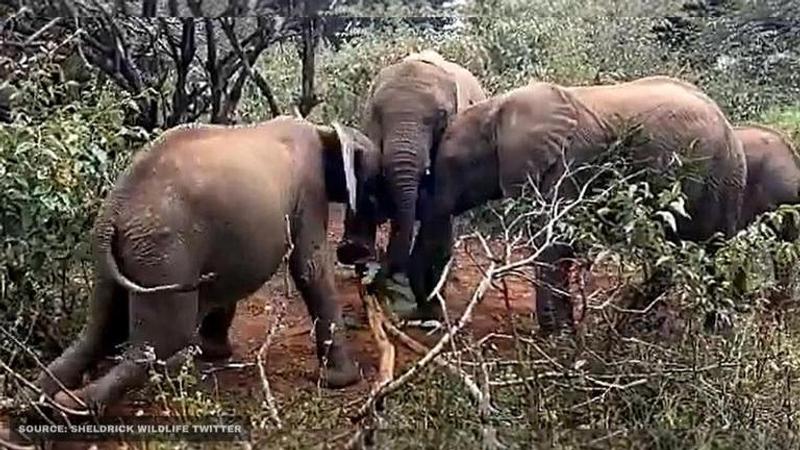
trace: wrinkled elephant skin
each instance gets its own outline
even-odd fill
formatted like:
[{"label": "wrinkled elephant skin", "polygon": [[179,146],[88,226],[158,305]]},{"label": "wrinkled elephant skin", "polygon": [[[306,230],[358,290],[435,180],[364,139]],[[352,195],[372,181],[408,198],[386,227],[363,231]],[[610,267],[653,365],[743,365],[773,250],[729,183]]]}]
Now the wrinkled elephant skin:
[{"label": "wrinkled elephant skin", "polygon": [[[412,254],[411,266],[428,267],[434,262],[434,255],[449,254],[452,217],[494,199],[517,196],[530,176],[541,192],[548,192],[563,173],[565,161],[577,165],[587,162],[607,148],[619,127],[618,121],[636,121],[647,138],[633,149],[637,159],[650,157],[659,167],[675,153],[688,149],[704,163],[700,170],[706,179],[685,187],[688,198],[687,211],[691,214],[702,210],[703,221],[679,221],[678,234],[685,239],[706,239],[718,231],[729,237],[736,231],[746,178],[745,157],[731,126],[718,106],[693,85],[671,78],[656,76],[608,86],[566,87],[548,83],[535,82],[480,103],[459,114],[443,136],[434,164],[433,195],[424,207],[421,227]],[[536,296],[537,318],[543,331],[551,331],[572,321],[569,299],[546,285],[565,288],[566,277],[555,269],[540,269]],[[572,255],[572,249],[565,246],[551,246],[540,256],[543,263],[553,263]],[[434,274],[424,281],[428,293],[438,277]],[[576,195],[561,189],[559,196]]]},{"label": "wrinkled elephant skin", "polygon": [[[100,408],[119,399],[126,391],[142,384],[146,378],[148,346],[158,360],[175,363],[188,346],[198,343],[207,358],[223,358],[231,355],[228,333],[238,301],[257,291],[276,271],[293,243],[288,269],[305,302],[315,329],[316,345],[324,382],[335,389],[359,381],[359,369],[350,357],[343,331],[326,234],[329,202],[346,203],[356,211],[365,199],[357,195],[359,183],[376,175],[368,170],[377,170],[377,151],[367,138],[352,128],[318,126],[299,119],[280,117],[257,125],[228,127],[208,125],[179,127],[169,130],[138,155],[107,198],[93,229],[95,281],[87,326],[69,348],[47,368],[61,383],[42,372],[36,383],[48,395],[62,401],[72,401],[59,384],[75,392],[86,403]],[[128,344],[122,359],[109,373],[85,386],[78,386],[88,369],[122,343]]]},{"label": "wrinkled elephant skin", "polygon": [[772,211],[782,204],[796,204],[800,202],[800,162],[789,139],[776,130],[761,126],[753,125],[749,126],[738,126],[734,130],[743,147],[747,162],[747,181],[740,223],[743,228],[754,221],[757,216],[765,212]]},{"label": "wrinkled elephant skin", "polygon": [[[425,50],[410,55],[398,62],[382,69],[374,79],[362,115],[362,128],[381,152],[383,183],[372,188],[383,211],[378,216],[391,218],[391,232],[385,265],[387,283],[396,285],[393,292],[410,292],[408,276],[413,289],[416,273],[409,273],[408,263],[419,197],[437,147],[447,125],[457,113],[487,98],[477,79],[466,69],[445,59],[435,51]],[[368,223],[377,217],[361,214],[349,214],[345,222],[345,234],[337,253],[340,262],[347,264],[361,263],[375,256],[375,226]],[[410,295],[399,294],[392,296],[399,301]]]}]

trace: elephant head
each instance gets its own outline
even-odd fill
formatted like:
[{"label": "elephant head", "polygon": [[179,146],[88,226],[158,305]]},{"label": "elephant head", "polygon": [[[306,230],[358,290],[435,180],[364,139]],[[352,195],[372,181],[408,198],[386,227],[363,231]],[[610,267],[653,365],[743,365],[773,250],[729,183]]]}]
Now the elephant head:
[{"label": "elephant head", "polygon": [[[379,215],[392,218],[392,231],[388,252],[388,270],[390,274],[406,272],[419,192],[425,180],[441,138],[449,122],[459,111],[476,102],[485,99],[485,94],[474,76],[465,69],[448,61],[431,49],[407,56],[402,60],[381,70],[373,82],[362,115],[363,129],[381,152],[382,184],[371,186],[374,197],[380,200],[382,210]],[[346,237],[352,236],[357,227],[371,234],[376,225],[363,225],[374,219],[357,214],[346,219]],[[338,251],[339,261],[348,264],[356,263],[355,252]],[[340,249],[353,242],[345,239]],[[374,243],[374,235],[363,242]]]},{"label": "elephant head", "polygon": [[381,215],[380,203],[381,199],[380,190],[382,186],[380,155],[373,142],[358,130],[338,123],[334,123],[330,126],[318,126],[317,129],[326,151],[325,164],[325,173],[330,201],[346,204],[345,233],[344,241],[337,249],[337,259],[347,261],[360,262],[373,256],[374,240],[377,225],[385,220]]}]

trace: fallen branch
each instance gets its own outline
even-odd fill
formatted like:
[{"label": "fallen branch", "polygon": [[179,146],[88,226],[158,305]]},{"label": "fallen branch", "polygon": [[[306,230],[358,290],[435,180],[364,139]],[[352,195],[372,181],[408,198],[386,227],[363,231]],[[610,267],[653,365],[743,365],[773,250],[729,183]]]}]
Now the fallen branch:
[{"label": "fallen branch", "polygon": [[439,355],[454,336],[458,333],[470,322],[472,314],[475,308],[482,300],[491,283],[495,271],[496,263],[492,262],[486,275],[476,289],[469,303],[457,325],[450,329],[449,328],[432,349],[399,377],[393,380],[388,380],[380,385],[358,410],[352,418],[357,420],[365,417],[375,404],[381,400],[387,395],[403,387],[408,381],[429,364]]},{"label": "fallen branch", "polygon": [[370,328],[380,351],[380,360],[379,365],[378,378],[373,388],[373,392],[389,381],[394,378],[395,354],[395,348],[386,335],[385,326],[388,322],[379,305],[375,297],[365,293],[362,288],[362,300],[364,301]]},{"label": "fallen branch", "polygon": [[[462,380],[468,391],[475,401],[479,404],[483,401],[483,395],[480,389],[472,378],[466,372],[455,365],[439,357],[434,360],[435,363],[441,366],[449,372]],[[428,353],[430,349],[401,330],[387,320],[384,324],[385,329],[394,337],[413,351],[421,356],[423,356]]]},{"label": "fallen branch", "polygon": [[[61,382],[47,367],[33,351],[21,342],[11,333],[0,327],[2,333],[32,358],[37,366],[49,377],[57,384],[57,386],[82,408],[88,408],[86,404]],[[82,415],[88,415],[76,411],[61,405],[53,399],[47,398],[47,400],[52,402],[54,406],[62,410],[73,414]],[[44,393],[39,388],[27,381],[27,379],[22,378],[26,385],[38,392]],[[4,363],[3,368],[15,375],[19,375]]]}]

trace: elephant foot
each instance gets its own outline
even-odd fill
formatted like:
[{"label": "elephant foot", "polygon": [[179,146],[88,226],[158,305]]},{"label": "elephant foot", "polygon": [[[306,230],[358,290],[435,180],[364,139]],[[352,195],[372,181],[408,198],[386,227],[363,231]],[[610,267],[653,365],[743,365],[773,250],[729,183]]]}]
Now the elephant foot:
[{"label": "elephant foot", "polygon": [[[47,396],[52,397],[65,386],[68,389],[77,389],[81,384],[83,374],[77,370],[62,370],[57,369],[53,370],[40,372],[34,384]],[[53,376],[57,377],[58,381],[55,380]],[[63,369],[63,363],[60,369]],[[57,376],[54,372],[58,372]]]},{"label": "elephant foot", "polygon": [[229,340],[226,337],[224,340],[214,339],[202,339],[201,346],[201,352],[198,356],[200,360],[207,361],[216,361],[228,359],[233,355],[233,350]]},{"label": "elephant foot", "polygon": [[329,352],[329,356],[324,367],[322,377],[326,387],[334,389],[340,389],[357,383],[361,378],[361,374],[358,366],[345,350],[339,347],[335,347]]},{"label": "elephant foot", "polygon": [[414,308],[406,313],[398,316],[398,318],[404,321],[414,321],[425,322],[432,321],[440,323],[444,321],[444,314],[438,302],[430,301],[423,304],[415,304]]},{"label": "elephant foot", "polygon": [[414,294],[410,286],[408,278],[400,274],[396,274],[386,278],[384,282],[383,290],[389,309],[395,314],[399,316],[403,316],[411,313],[417,306]]},{"label": "elephant foot", "polygon": [[387,307],[397,319],[405,321],[441,321],[444,317],[439,301],[434,300],[418,302],[411,288],[407,277],[400,274],[397,274],[385,280],[384,291],[387,302]]},{"label": "elephant foot", "polygon": [[362,265],[372,258],[372,253],[368,247],[349,240],[347,241],[342,241],[337,248],[336,253],[337,261],[345,265]]}]

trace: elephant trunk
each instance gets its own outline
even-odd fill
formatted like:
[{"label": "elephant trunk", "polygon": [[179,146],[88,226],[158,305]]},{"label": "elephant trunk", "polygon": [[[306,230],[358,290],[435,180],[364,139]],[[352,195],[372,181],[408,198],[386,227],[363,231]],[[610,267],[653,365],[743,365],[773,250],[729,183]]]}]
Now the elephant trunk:
[{"label": "elephant trunk", "polygon": [[388,250],[388,273],[392,275],[398,273],[407,274],[407,269],[414,226],[419,184],[431,151],[432,139],[432,130],[419,119],[396,121],[390,130],[386,130],[383,148],[385,175],[390,188],[390,194],[395,208],[392,227],[392,232]]}]

